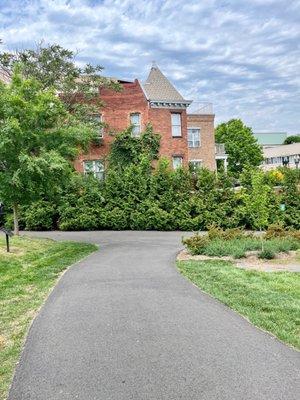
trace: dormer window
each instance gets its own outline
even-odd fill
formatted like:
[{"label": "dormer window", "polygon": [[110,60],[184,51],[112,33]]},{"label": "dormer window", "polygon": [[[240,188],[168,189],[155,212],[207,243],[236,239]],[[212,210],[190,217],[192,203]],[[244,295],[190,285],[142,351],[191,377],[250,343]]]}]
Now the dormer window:
[{"label": "dormer window", "polygon": [[139,113],[132,113],[130,116],[130,122],[133,128],[132,131],[132,135],[135,137],[139,137],[141,132],[141,114]]},{"label": "dormer window", "polygon": [[181,127],[181,114],[179,113],[171,113],[172,134],[172,137],[180,137],[182,136]]}]

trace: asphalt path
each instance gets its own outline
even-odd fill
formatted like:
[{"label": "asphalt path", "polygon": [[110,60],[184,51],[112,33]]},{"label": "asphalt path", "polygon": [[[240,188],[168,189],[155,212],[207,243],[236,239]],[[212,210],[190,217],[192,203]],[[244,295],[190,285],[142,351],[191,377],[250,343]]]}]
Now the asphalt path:
[{"label": "asphalt path", "polygon": [[73,240],[97,243],[100,250],[73,266],[64,274],[35,319],[29,332],[21,358],[16,370],[8,400],[189,400],[299,400],[300,388],[299,384],[300,354],[254,326],[219,302],[202,292],[177,272],[175,264],[176,253],[181,249],[181,232],[104,232],[53,232],[34,234],[59,240]]}]

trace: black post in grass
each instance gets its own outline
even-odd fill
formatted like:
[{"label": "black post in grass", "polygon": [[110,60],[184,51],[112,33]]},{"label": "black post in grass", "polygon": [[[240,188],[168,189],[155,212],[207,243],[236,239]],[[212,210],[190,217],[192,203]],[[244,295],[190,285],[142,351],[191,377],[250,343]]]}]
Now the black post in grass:
[{"label": "black post in grass", "polygon": [[[11,252],[10,251],[9,237],[10,237],[14,236],[13,235],[12,231],[3,227],[0,227],[0,231],[2,231],[6,236],[6,246],[7,252]],[[4,215],[4,207],[3,203],[0,202],[0,217]]]}]

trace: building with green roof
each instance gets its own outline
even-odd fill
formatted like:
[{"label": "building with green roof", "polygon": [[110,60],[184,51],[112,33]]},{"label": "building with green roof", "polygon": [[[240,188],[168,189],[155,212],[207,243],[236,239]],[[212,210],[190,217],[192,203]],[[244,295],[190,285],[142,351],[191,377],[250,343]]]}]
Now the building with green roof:
[{"label": "building with green roof", "polygon": [[288,136],[287,132],[254,132],[253,134],[256,139],[257,139],[258,143],[264,147],[268,147],[282,145],[284,141],[287,137]]}]

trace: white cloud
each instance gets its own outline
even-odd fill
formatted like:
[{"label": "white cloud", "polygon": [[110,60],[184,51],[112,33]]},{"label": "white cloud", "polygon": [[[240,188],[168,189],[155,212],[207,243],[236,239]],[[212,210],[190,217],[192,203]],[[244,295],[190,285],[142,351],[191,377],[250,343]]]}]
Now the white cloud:
[{"label": "white cloud", "polygon": [[187,97],[200,101],[214,101],[217,121],[239,116],[256,129],[275,129],[295,132],[300,130],[298,124],[300,89],[299,75],[300,67],[299,41],[300,36],[298,15],[300,0],[291,0],[288,4],[283,0],[253,0],[247,3],[236,0],[164,0],[84,0],[26,0],[21,8],[19,0],[0,0],[0,36],[4,42],[4,48],[11,49],[31,46],[42,39],[49,43],[56,42],[68,48],[79,51],[78,62],[88,62],[98,63],[106,67],[106,75],[144,79],[153,59]]}]

